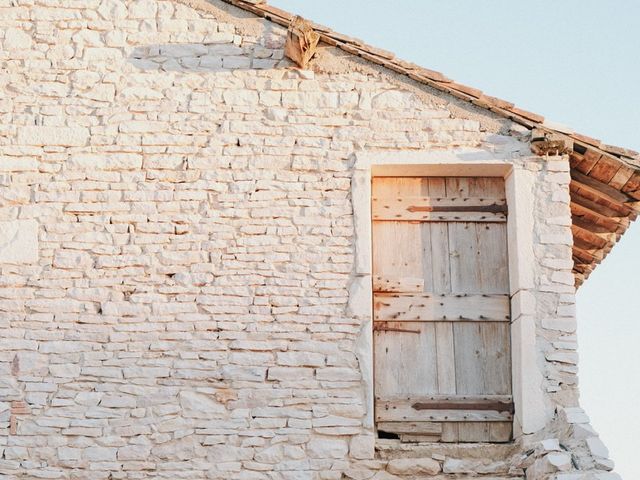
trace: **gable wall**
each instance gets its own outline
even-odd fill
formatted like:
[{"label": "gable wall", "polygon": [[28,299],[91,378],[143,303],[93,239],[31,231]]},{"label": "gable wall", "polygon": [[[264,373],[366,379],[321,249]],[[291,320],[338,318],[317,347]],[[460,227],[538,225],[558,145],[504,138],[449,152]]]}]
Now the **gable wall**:
[{"label": "gable wall", "polygon": [[[292,70],[282,56],[283,30],[218,3],[196,10],[176,2],[103,0],[0,0],[0,256],[0,444],[2,473],[75,478],[74,469],[97,478],[212,478],[339,479],[344,471],[385,469],[386,461],[373,462],[362,369],[357,347],[364,321],[347,308],[354,279],[355,235],[351,184],[356,152],[457,149],[494,155],[528,172],[530,194],[535,200],[533,250],[537,264],[523,311],[529,317],[530,362],[537,362],[545,390],[543,418],[552,418],[556,406],[576,407],[576,367],[567,161],[530,158],[527,145],[503,134],[523,135],[517,127],[328,49],[317,62],[318,72]],[[500,461],[491,473],[504,474],[514,465]],[[449,463],[448,469],[477,470],[477,465]],[[587,463],[594,458],[579,450]]]}]

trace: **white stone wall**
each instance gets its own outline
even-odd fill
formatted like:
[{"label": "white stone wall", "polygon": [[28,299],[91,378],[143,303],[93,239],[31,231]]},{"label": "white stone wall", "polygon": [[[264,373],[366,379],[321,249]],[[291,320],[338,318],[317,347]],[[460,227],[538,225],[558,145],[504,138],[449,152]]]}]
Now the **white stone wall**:
[{"label": "white stone wall", "polygon": [[[283,30],[219,2],[190,7],[176,1],[132,0],[0,0],[0,475],[7,478],[113,479],[166,478],[215,478],[292,480],[394,478],[437,474],[453,476],[470,472],[491,476],[544,479],[560,471],[592,470],[598,480],[611,467],[593,432],[579,436],[573,430],[589,431],[577,410],[576,355],[566,160],[531,161],[535,237],[530,239],[536,266],[521,309],[542,385],[546,427],[522,436],[512,450],[481,450],[486,461],[469,460],[469,450],[451,449],[409,462],[374,454],[358,347],[365,321],[348,310],[350,289],[357,274],[351,182],[356,151],[446,151],[471,147],[516,163],[529,156],[523,128],[329,49],[316,61],[316,72],[293,70],[282,56]],[[553,442],[525,450],[554,434],[564,455],[574,455],[573,466],[557,460]],[[424,451],[403,449],[398,456],[425,457]],[[563,473],[562,480],[593,478]]]}]

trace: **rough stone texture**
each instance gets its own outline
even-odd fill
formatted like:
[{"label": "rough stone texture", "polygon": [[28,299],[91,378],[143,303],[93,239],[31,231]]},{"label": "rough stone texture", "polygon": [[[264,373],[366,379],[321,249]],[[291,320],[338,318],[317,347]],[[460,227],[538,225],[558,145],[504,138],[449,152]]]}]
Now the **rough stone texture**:
[{"label": "rough stone texture", "polygon": [[34,220],[13,220],[15,221],[0,222],[0,263],[13,264],[26,264],[38,262],[38,223]]},{"label": "rough stone texture", "polygon": [[435,475],[441,471],[440,463],[437,461],[430,458],[405,458],[401,459],[391,460],[387,466],[387,471],[394,474],[403,475]]},{"label": "rough stone texture", "polygon": [[[571,241],[567,159],[532,159],[521,130],[504,120],[353,58],[324,48],[313,72],[293,70],[283,56],[284,31],[224,4],[151,0],[0,0],[0,339],[0,474],[9,478],[101,479],[182,478],[281,480],[396,479],[413,473],[468,472],[490,478],[616,479],[611,464],[578,404],[574,296],[571,277]],[[355,250],[354,210],[360,208],[351,191],[355,152],[401,150],[446,152],[462,146],[505,158],[531,173],[535,231],[529,258],[536,267],[520,308],[535,333],[534,355],[544,393],[543,418],[555,418],[538,432],[521,436],[509,452],[486,446],[454,450],[400,451],[404,459],[375,457],[364,389],[365,366],[358,354],[367,320],[351,314],[350,299],[362,293],[362,259]],[[568,454],[574,465],[566,472]]]}]

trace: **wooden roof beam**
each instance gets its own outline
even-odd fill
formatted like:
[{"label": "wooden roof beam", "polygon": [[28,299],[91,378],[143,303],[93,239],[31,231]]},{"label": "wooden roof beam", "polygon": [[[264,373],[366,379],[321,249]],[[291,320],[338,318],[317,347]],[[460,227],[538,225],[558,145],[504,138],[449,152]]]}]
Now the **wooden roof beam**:
[{"label": "wooden roof beam", "polygon": [[632,205],[625,203],[614,202],[605,198],[601,195],[597,195],[586,189],[582,188],[581,184],[574,181],[570,182],[570,189],[571,197],[578,196],[584,199],[599,205],[609,210],[611,216],[628,216],[633,220],[637,215],[637,209],[634,209]]},{"label": "wooden roof beam", "polygon": [[574,244],[573,249],[573,255],[582,261],[588,264],[598,264],[602,261],[605,256],[605,252],[603,250],[596,248],[595,249],[581,248]]},{"label": "wooden roof beam", "polygon": [[594,223],[603,227],[612,232],[623,232],[628,226],[630,222],[629,217],[610,217],[599,213],[575,202],[571,201],[570,205],[572,216],[580,217],[588,222]]},{"label": "wooden roof beam", "polygon": [[579,172],[574,169],[570,172],[572,180],[578,184],[582,188],[608,201],[623,204],[636,201],[634,198],[606,184]]},{"label": "wooden roof beam", "polygon": [[595,233],[574,223],[571,228],[574,238],[582,241],[599,248],[604,248],[609,245],[614,245],[617,240],[617,235],[614,233]]},{"label": "wooden roof beam", "polygon": [[579,194],[577,191],[571,191],[571,201],[591,210],[605,217],[618,218],[623,218],[627,217],[632,213],[630,209],[623,206],[619,207],[617,210],[606,205],[598,202]]}]

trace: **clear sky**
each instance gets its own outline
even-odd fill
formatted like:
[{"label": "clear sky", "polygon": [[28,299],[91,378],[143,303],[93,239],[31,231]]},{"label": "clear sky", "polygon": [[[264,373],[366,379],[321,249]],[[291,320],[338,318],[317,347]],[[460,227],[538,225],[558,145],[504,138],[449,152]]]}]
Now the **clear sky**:
[{"label": "clear sky", "polygon": [[[270,4],[301,15],[379,47],[392,51],[401,58],[441,72],[456,80],[483,90],[488,94],[512,101],[519,106],[609,143],[640,150],[640,0],[619,0],[612,2],[597,0],[539,0],[532,2],[505,0],[367,0],[270,0]],[[616,461],[616,470],[626,480],[639,478],[640,464],[637,459],[640,439],[640,276],[640,221],[631,227],[623,239],[578,292],[579,351],[582,404]]]}]

